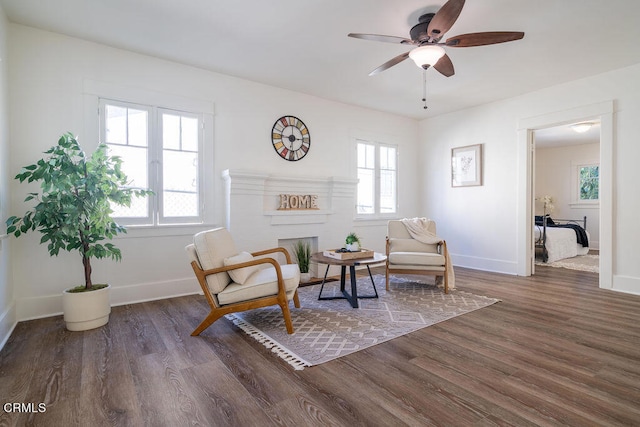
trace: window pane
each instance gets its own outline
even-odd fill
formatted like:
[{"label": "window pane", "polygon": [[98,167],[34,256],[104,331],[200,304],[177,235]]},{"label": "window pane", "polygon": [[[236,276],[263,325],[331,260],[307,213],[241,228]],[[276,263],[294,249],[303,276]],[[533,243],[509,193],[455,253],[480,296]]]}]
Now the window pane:
[{"label": "window pane", "polygon": [[396,172],[388,170],[381,171],[380,194],[380,213],[394,213],[396,210]]},{"label": "window pane", "polygon": [[198,132],[198,119],[186,117],[182,117],[182,149],[187,151],[191,151],[198,152],[198,141],[199,137]]},{"label": "window pane", "polygon": [[581,167],[579,172],[580,200],[599,200],[599,166],[584,166],[586,167]]},{"label": "window pane", "polygon": [[197,174],[198,158],[197,153],[168,150],[164,150],[163,159],[163,216],[168,217],[198,216],[198,178]]},{"label": "window pane", "polygon": [[127,108],[110,105],[106,105],[105,119],[106,125],[105,142],[111,144],[116,144],[127,145]]},{"label": "window pane", "polygon": [[359,180],[357,188],[357,213],[362,214],[370,214],[375,213],[374,199],[375,187],[375,180],[374,171],[370,169],[358,169],[358,178]]},{"label": "window pane", "polygon": [[375,162],[375,146],[368,144],[358,143],[357,147],[358,161],[358,167],[363,168],[374,168]]},{"label": "window pane", "polygon": [[147,111],[137,110],[128,108],[128,144],[143,147],[148,147],[148,115]]},{"label": "window pane", "polygon": [[381,146],[380,149],[381,161],[380,159],[381,168],[383,169],[396,170],[396,149],[392,147]]},{"label": "window pane", "polygon": [[[127,175],[129,186],[143,188],[148,188],[148,172],[147,148],[117,145],[109,145],[110,154],[118,156],[123,160],[122,167],[123,172]],[[130,208],[116,205],[112,205],[113,213],[113,217],[120,217],[139,218],[148,216],[148,209],[149,197],[133,198]]]},{"label": "window pane", "polygon": [[105,142],[109,144],[128,145],[132,145],[146,147],[148,144],[147,137],[148,115],[147,111],[134,109],[112,105],[106,105],[105,112]]},{"label": "window pane", "polygon": [[163,148],[168,149],[180,150],[180,117],[175,115],[163,114],[162,117],[162,122]]},{"label": "window pane", "polygon": [[193,217],[198,216],[198,201],[197,194],[193,193],[186,193],[167,191],[163,191],[164,217]]}]

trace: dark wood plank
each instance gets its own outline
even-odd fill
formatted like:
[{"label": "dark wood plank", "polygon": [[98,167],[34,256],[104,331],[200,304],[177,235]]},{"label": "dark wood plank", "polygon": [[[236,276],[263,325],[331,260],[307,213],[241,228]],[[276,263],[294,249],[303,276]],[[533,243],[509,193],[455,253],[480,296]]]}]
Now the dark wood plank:
[{"label": "dark wood plank", "polygon": [[0,395],[4,401],[47,403],[46,413],[0,413],[0,426],[45,425],[49,426],[86,425],[336,425],[474,425],[478,426],[581,425],[638,425],[640,418],[640,297],[599,289],[596,274],[539,266],[535,276],[527,278],[456,268],[457,289],[502,299],[500,303],[452,319],[322,365],[297,371],[223,318],[196,338],[189,335],[209,311],[205,299],[199,295],[114,307],[109,325],[93,331],[74,333],[65,330],[61,317],[19,323],[0,355]]},{"label": "dark wood plank", "polygon": [[90,420],[94,420],[94,425],[142,425],[142,420],[135,387],[123,335],[120,334],[119,322],[114,321],[101,328],[83,332],[83,352],[80,406],[83,412],[90,412]]}]

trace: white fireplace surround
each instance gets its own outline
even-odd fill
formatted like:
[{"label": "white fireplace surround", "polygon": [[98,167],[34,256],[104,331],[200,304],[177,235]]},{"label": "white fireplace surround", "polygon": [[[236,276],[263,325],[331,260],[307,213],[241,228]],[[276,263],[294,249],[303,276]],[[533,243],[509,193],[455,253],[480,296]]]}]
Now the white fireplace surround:
[{"label": "white fireplace surround", "polygon": [[[355,211],[357,179],[341,177],[312,177],[276,175],[244,170],[225,170],[222,174],[225,192],[225,225],[230,231],[238,248],[251,251],[277,246],[280,240],[317,238],[317,250],[338,247],[343,244],[345,236],[353,229]],[[280,194],[318,195],[318,209],[306,210],[278,210]]]}]

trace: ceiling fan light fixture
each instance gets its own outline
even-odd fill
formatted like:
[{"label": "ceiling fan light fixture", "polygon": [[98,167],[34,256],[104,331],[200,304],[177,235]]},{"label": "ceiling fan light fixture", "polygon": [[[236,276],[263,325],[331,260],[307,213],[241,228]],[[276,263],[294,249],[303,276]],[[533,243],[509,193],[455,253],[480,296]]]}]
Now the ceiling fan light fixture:
[{"label": "ceiling fan light fixture", "polygon": [[423,68],[434,65],[445,55],[445,51],[442,47],[438,46],[427,45],[418,47],[409,52],[409,56],[415,63],[418,67]]},{"label": "ceiling fan light fixture", "polygon": [[590,122],[581,122],[583,123],[578,123],[571,125],[571,127],[575,132],[580,133],[584,133],[588,131],[594,124],[595,123]]}]

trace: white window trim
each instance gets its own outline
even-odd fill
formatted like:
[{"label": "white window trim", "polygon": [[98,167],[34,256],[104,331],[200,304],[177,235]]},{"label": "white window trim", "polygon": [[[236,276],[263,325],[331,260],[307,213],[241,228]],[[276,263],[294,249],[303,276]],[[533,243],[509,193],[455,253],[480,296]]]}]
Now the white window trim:
[{"label": "white window trim", "polygon": [[[357,179],[358,172],[357,155],[357,148],[359,143],[371,144],[375,146],[375,162],[374,171],[375,175],[374,204],[374,213],[359,213],[357,209],[357,188],[356,191],[356,202],[354,207],[355,213],[355,219],[359,221],[368,220],[386,220],[398,217],[399,207],[399,177],[400,173],[399,169],[399,148],[398,144],[381,140],[382,138],[364,135],[353,136],[353,145],[354,159],[351,161],[355,169],[354,173]],[[396,189],[395,187],[396,201],[395,212],[385,213],[380,213],[380,171],[381,173],[380,162],[379,147],[383,146],[395,148],[396,152]]]},{"label": "white window trim", "polygon": [[213,159],[214,147],[214,118],[215,106],[211,101],[148,90],[140,88],[90,80],[85,80],[83,84],[84,90],[84,132],[81,140],[88,141],[101,141],[99,120],[96,119],[100,104],[100,98],[119,100],[125,103],[143,105],[151,105],[177,111],[194,111],[202,115],[203,130],[202,145],[198,160],[202,162],[200,182],[201,206],[201,222],[181,224],[173,223],[159,224],[125,224],[129,231],[123,238],[163,235],[184,235],[193,234],[193,229],[204,229],[217,224],[217,214],[213,208],[216,195],[220,190],[213,185],[216,176],[215,163]]}]

